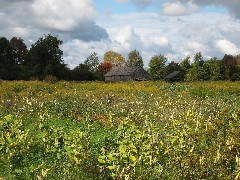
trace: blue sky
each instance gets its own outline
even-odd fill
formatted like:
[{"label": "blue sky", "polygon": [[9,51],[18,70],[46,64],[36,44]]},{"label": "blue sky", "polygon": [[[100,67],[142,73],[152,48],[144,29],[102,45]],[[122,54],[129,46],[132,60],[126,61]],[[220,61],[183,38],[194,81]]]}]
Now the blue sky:
[{"label": "blue sky", "polygon": [[9,39],[14,36],[23,38],[28,47],[45,34],[58,35],[60,39],[64,42],[61,47],[64,52],[64,61],[72,68],[82,63],[92,52],[96,52],[101,61],[106,51],[114,51],[120,53],[126,58],[129,52],[135,49],[139,51],[144,60],[144,65],[147,66],[152,56],[159,54],[163,54],[168,58],[168,62],[172,61],[179,62],[187,55],[193,57],[195,53],[202,52],[205,59],[213,57],[221,58],[226,54],[230,54],[235,55],[240,54],[240,5],[239,0],[200,0],[130,0],[36,0],[0,0],[0,35]]},{"label": "blue sky", "polygon": [[[110,10],[115,14],[121,13],[140,12],[160,12],[160,8],[161,4],[159,2],[157,5],[151,4],[147,6],[143,7],[137,7],[133,4],[129,2],[124,3],[120,3],[113,0],[94,0],[94,3],[96,6],[97,11],[101,14],[105,14],[106,12]],[[205,6],[200,8],[201,11],[204,12],[226,13],[228,13],[228,9],[221,5],[215,6],[217,5],[208,5],[210,6]]]},{"label": "blue sky", "polygon": [[138,12],[156,12],[160,9],[155,6],[151,5],[150,5],[144,8],[140,7],[137,7],[133,4],[129,2],[124,3],[120,3],[113,0],[107,0],[103,1],[99,0],[94,0],[95,6],[96,4],[97,11],[101,14],[105,14],[107,10],[108,11],[110,10],[115,14],[121,13]]}]

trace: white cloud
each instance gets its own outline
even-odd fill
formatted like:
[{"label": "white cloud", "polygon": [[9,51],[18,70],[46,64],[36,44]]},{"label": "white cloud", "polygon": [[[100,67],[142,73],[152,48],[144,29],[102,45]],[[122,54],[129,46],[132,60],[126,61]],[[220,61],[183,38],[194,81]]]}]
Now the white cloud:
[{"label": "white cloud", "polygon": [[162,37],[154,36],[156,37],[149,38],[149,42],[147,43],[151,42],[150,43],[160,47],[168,46],[169,44],[169,42],[167,38],[166,37]]},{"label": "white cloud", "polygon": [[197,4],[196,4],[191,0],[187,3],[187,7],[190,14],[191,13],[198,12],[199,10],[199,8]]},{"label": "white cloud", "polygon": [[[119,41],[124,42],[115,36],[123,27],[128,26],[129,22],[131,22],[131,27],[134,31],[133,35],[137,35],[140,39],[140,43],[134,47],[141,52],[146,66],[152,56],[158,54],[165,54],[169,59],[169,61],[173,60],[177,62],[187,55],[194,56],[195,53],[200,52],[206,57],[214,57],[223,58],[224,53],[217,48],[215,42],[217,40],[226,38],[230,40],[239,48],[240,44],[237,37],[239,37],[240,22],[236,21],[226,14],[212,13],[203,13],[199,12],[186,16],[179,17],[171,16],[162,16],[156,13],[133,13],[117,15],[112,14],[111,21],[99,19],[98,23],[105,27],[109,34],[110,38],[115,38]],[[114,45],[119,49],[123,48],[122,43],[118,42],[119,43]],[[219,28],[224,25],[225,28]],[[125,32],[124,34],[129,34]],[[231,51],[227,53],[233,52]]]},{"label": "white cloud", "polygon": [[153,55],[160,54],[164,54],[164,53],[168,54],[172,53],[172,48],[167,38],[159,36],[149,37],[145,35],[141,35],[137,33],[134,28],[130,26],[127,26],[122,28],[113,30],[113,28],[110,33],[110,39],[97,42],[89,42],[87,43],[83,41],[76,39],[68,42],[63,45],[64,57],[65,62],[72,68],[83,62],[92,52],[96,52],[101,60],[103,57],[105,52],[109,51],[113,51],[117,52],[121,54],[127,58],[128,53],[135,49],[139,51],[142,56],[144,60],[145,66],[147,66],[150,59]]},{"label": "white cloud", "polygon": [[[66,39],[71,38],[76,38],[81,39],[87,41],[94,40],[98,41],[99,40],[108,38],[106,30],[96,25],[95,20],[97,16],[97,13],[92,0],[81,0],[81,2],[78,0],[31,0],[11,1],[1,0],[0,9],[1,14],[0,17],[1,23],[5,26],[0,26],[0,32],[4,32],[3,36],[4,35],[9,37],[14,36],[21,36],[23,33],[23,31],[28,31],[29,33],[24,32],[25,35],[29,34],[29,36],[39,35],[41,32],[41,36],[45,33],[58,34],[62,37]],[[21,29],[20,33],[16,33],[15,28]]]},{"label": "white cloud", "polygon": [[149,56],[152,56],[158,54],[168,54],[173,52],[172,50],[172,46],[167,38],[167,37],[156,35],[151,37],[147,37],[146,35],[142,37],[143,50],[146,52],[148,52]]},{"label": "white cloud", "polygon": [[[209,5],[219,6],[223,6],[229,9],[229,10],[235,17],[240,18],[240,13],[239,8],[240,10],[240,4],[239,0],[196,0],[194,1],[196,4],[208,6]],[[187,1],[185,0],[181,0],[182,2]]]},{"label": "white cloud", "polygon": [[190,14],[198,11],[198,6],[191,1],[190,1],[185,5],[178,1],[174,2],[167,2],[163,4],[163,7],[162,12],[164,15],[175,16],[180,16]]},{"label": "white cloud", "polygon": [[190,51],[194,53],[202,52],[206,52],[209,47],[206,45],[202,43],[196,42],[192,41],[194,42],[189,42],[188,44],[188,48],[192,50]]},{"label": "white cloud", "polygon": [[62,45],[62,49],[64,53],[64,61],[70,68],[74,68],[75,67],[81,63],[83,63],[86,59],[92,52],[96,52],[101,61],[102,57],[103,58],[104,53],[110,49],[113,44],[112,43],[110,40],[104,40],[96,42],[92,41],[87,43],[84,41],[78,39],[74,39],[72,40],[67,42]]},{"label": "white cloud", "polygon": [[171,3],[172,2],[168,2],[164,4],[163,3],[163,8],[162,13],[165,15],[171,15],[175,16],[176,14],[176,16],[181,15],[185,15],[187,13],[187,9],[179,2],[175,2]]},{"label": "white cloud", "polygon": [[[59,0],[0,0],[0,19],[1,23],[0,30],[0,35],[9,38],[15,36],[22,37],[28,45],[32,44],[40,37],[49,33],[56,35],[65,43],[62,46],[64,53],[64,60],[72,68],[83,62],[93,52],[97,52],[101,60],[105,52],[112,50],[121,53],[125,58],[130,51],[137,49],[143,57],[145,66],[147,66],[151,57],[157,54],[164,54],[169,58],[169,62],[173,60],[177,62],[188,54],[192,56],[197,52],[201,51],[205,57],[217,57],[221,58],[225,53],[230,54],[240,54],[240,22],[234,18],[224,13],[204,13],[199,10],[200,6],[210,5],[212,4],[225,6],[231,9],[239,7],[236,0],[229,1],[221,0],[216,1],[212,0],[192,1],[187,0],[169,1],[165,4],[168,9],[163,17],[160,12],[152,13],[141,12],[136,13],[120,14],[111,14],[111,17],[106,18],[106,14],[99,17],[93,3],[93,0],[71,0],[67,1]],[[155,0],[119,0],[117,1],[134,3],[139,7],[143,7],[153,3],[158,4],[160,9],[159,1]],[[238,13],[232,10],[237,15]]]},{"label": "white cloud", "polygon": [[[158,0],[116,0],[114,1],[121,2],[130,2],[135,5],[135,6],[144,8],[145,7],[150,6],[148,5],[158,6],[165,3],[166,6],[164,11],[168,14],[170,15],[175,14],[180,15],[185,12],[188,11],[188,13],[194,12],[197,10],[198,10],[198,5],[201,6],[208,6],[223,7],[227,8],[232,15],[239,19],[240,17],[240,13],[239,8],[240,10],[240,4],[239,0],[189,0],[167,0],[160,1]],[[177,11],[172,11],[175,9]],[[180,4],[183,3],[185,4]]]},{"label": "white cloud", "polygon": [[115,50],[123,52],[127,51],[130,51],[136,48],[142,48],[138,46],[140,46],[142,45],[140,38],[136,33],[134,29],[130,26],[126,26],[118,30],[116,34],[112,36],[112,40],[115,42],[119,43],[120,46]]},{"label": "white cloud", "polygon": [[228,40],[224,39],[222,40],[217,40],[216,42],[216,46],[221,52],[225,54],[238,55],[240,52],[240,48],[238,48],[235,44]]},{"label": "white cloud", "polygon": [[115,1],[121,3],[125,3],[129,1],[127,0],[115,0]]},{"label": "white cloud", "polygon": [[49,1],[43,0],[36,0],[32,5],[32,7],[33,11],[37,18],[41,26],[51,29],[63,31],[70,31],[79,27],[83,26],[85,27],[89,22],[93,22],[96,16],[96,12],[93,6],[92,1],[86,0],[81,0],[80,4],[78,0],[67,0],[69,1],[61,0],[47,0]]}]

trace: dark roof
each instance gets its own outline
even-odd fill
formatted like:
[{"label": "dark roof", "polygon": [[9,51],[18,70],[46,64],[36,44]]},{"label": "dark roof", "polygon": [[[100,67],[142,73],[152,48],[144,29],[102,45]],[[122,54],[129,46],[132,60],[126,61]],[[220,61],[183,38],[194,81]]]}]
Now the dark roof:
[{"label": "dark roof", "polygon": [[172,78],[181,72],[179,71],[174,71],[174,72],[170,74],[165,78],[170,79]]},{"label": "dark roof", "polygon": [[104,75],[107,76],[117,76],[121,75],[124,76],[122,75],[126,76],[130,75],[134,72],[135,72],[138,67],[132,67],[124,66],[122,67],[114,67],[106,74]]}]

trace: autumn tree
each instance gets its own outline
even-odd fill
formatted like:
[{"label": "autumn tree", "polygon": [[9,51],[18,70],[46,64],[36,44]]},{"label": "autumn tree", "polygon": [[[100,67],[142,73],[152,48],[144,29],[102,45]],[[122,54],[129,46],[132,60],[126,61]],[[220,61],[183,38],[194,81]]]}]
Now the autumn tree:
[{"label": "autumn tree", "polygon": [[110,51],[109,51],[105,53],[104,56],[103,62],[105,63],[108,62],[112,64],[112,67],[119,67],[124,65],[125,64],[125,60],[123,56],[120,54],[116,52]]},{"label": "autumn tree", "polygon": [[112,63],[108,61],[101,63],[98,68],[102,73],[104,75],[112,69]]},{"label": "autumn tree", "polygon": [[128,55],[127,64],[127,66],[133,67],[138,66],[142,67],[144,66],[142,57],[139,52],[135,49],[136,50],[131,51]]},{"label": "autumn tree", "polygon": [[149,63],[149,73],[152,80],[156,80],[163,79],[165,76],[166,75],[165,72],[166,65],[164,64],[167,62],[167,58],[164,55],[160,54],[161,55],[156,55],[152,57]]}]

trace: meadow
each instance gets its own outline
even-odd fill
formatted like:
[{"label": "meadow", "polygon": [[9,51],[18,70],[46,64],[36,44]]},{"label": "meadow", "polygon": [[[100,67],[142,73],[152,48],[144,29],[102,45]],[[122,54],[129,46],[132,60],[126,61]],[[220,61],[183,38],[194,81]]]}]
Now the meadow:
[{"label": "meadow", "polygon": [[0,81],[0,179],[109,179],[236,179],[240,179],[240,83],[224,81],[214,82],[193,82],[171,83],[156,81],[117,83],[91,82],[68,82],[64,81],[56,82],[24,81]]}]

